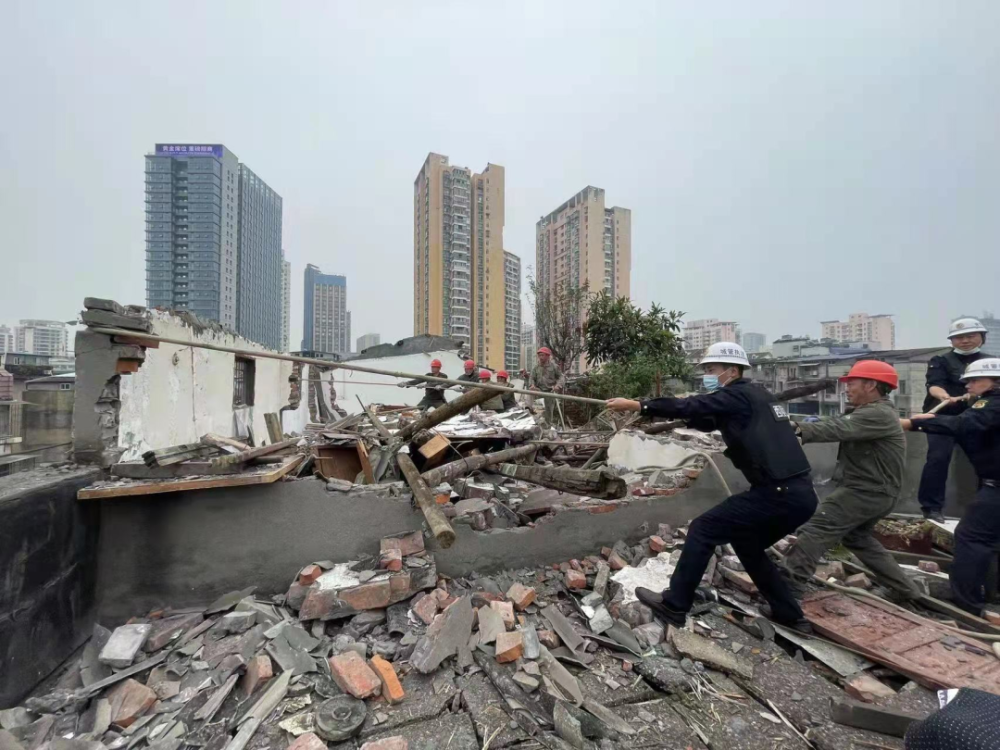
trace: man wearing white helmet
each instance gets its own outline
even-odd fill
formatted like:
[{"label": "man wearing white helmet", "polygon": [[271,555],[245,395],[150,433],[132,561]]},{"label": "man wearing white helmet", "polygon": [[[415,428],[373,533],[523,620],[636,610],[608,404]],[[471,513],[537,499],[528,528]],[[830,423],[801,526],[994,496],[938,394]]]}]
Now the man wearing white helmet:
[{"label": "man wearing white helmet", "polygon": [[956,441],[967,454],[980,480],[980,487],[973,502],[969,505],[956,530],[954,558],[950,572],[950,582],[955,602],[964,609],[976,615],[981,615],[985,601],[984,589],[988,571],[1000,544],[1000,358],[983,358],[969,365],[962,377],[972,405],[958,415],[922,414],[900,422],[903,428],[926,433],[929,437],[944,436]]},{"label": "man wearing white helmet", "polygon": [[787,583],[765,552],[770,546],[809,520],[818,504],[810,477],[810,466],[790,423],[788,413],[772,394],[742,376],[749,364],[745,351],[735,343],[724,342],[711,345],[701,363],[704,371],[703,384],[710,393],[683,398],[662,398],[640,401],[618,398],[607,401],[608,408],[615,411],[639,411],[642,415],[685,419],[693,428],[705,431],[720,430],[727,447],[725,454],[745,476],[752,487],[746,491],[732,496],[692,521],[668,590],[660,592],[637,587],[636,597],[667,623],[683,626],[696,594],[697,587],[717,546],[731,544],[749,576],[770,605],[774,620],[808,633],[811,629]]},{"label": "man wearing white helmet", "polygon": [[[938,413],[948,416],[956,416],[962,413],[968,406],[964,399],[966,389],[961,377],[969,365],[988,356],[980,351],[985,342],[987,329],[976,318],[962,318],[954,321],[951,325],[948,337],[953,348],[951,352],[933,358],[929,361],[926,380],[927,394],[923,407],[925,413],[942,402],[948,403]],[[944,520],[943,511],[948,473],[955,442],[954,438],[944,434],[929,434],[927,440],[927,456],[918,492],[918,500],[925,517],[940,522]]]}]

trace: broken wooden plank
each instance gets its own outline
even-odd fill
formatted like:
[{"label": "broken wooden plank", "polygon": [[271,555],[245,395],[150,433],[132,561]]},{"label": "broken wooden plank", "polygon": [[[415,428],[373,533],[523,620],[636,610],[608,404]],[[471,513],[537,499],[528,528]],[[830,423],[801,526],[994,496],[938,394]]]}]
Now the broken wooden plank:
[{"label": "broken wooden plank", "polygon": [[902,738],[911,724],[926,718],[902,712],[885,709],[849,700],[831,700],[831,717],[834,722],[842,725]]},{"label": "broken wooden plank", "polygon": [[979,632],[994,634],[1000,634],[1000,628],[986,620],[964,610],[948,602],[937,599],[927,595],[921,595],[918,599],[919,603],[932,610],[945,614],[970,628]]},{"label": "broken wooden plank", "polygon": [[241,452],[252,449],[252,446],[234,438],[222,436],[212,433],[207,433],[200,438],[201,443],[223,449],[233,448]]},{"label": "broken wooden plank", "polygon": [[216,466],[210,462],[204,461],[187,461],[164,466],[149,466],[143,462],[126,462],[113,465],[110,469],[110,473],[114,476],[133,479],[164,479],[188,476],[196,476],[237,474],[245,470],[241,465],[223,466]]},{"label": "broken wooden plank", "polygon": [[217,465],[237,464],[244,463],[261,456],[272,454],[284,449],[294,447],[300,442],[301,438],[292,438],[292,439],[281,441],[270,445],[264,446],[214,459],[213,463]]},{"label": "broken wooden plank", "polygon": [[451,443],[448,438],[443,435],[439,434],[428,435],[429,439],[421,444],[418,451],[425,460],[425,467],[429,469],[440,463],[448,453],[451,447]]},{"label": "broken wooden plank", "polygon": [[231,475],[200,477],[175,481],[153,480],[139,480],[127,485],[104,487],[100,486],[84,488],[78,491],[77,500],[86,500],[159,494],[192,490],[269,484],[274,482],[294,469],[303,458],[300,454],[289,458],[285,463],[274,469],[266,472],[246,473]]},{"label": "broken wooden plank", "polygon": [[509,464],[502,464],[500,470],[504,475],[534,483],[549,488],[600,499],[616,499],[624,497],[629,490],[625,481],[606,468],[595,470],[586,470],[564,467],[528,466]]},{"label": "broken wooden plank", "polygon": [[404,427],[397,433],[396,437],[402,440],[408,440],[419,431],[431,428],[452,417],[486,401],[495,395],[494,390],[483,388],[473,388],[468,392],[438,408],[433,410],[414,422]]},{"label": "broken wooden plank", "polygon": [[284,435],[279,414],[273,413],[264,413],[264,418],[271,444],[280,442],[284,439]]},{"label": "broken wooden plank", "polygon": [[526,457],[536,452],[536,446],[526,445],[491,453],[462,458],[426,472],[422,475],[427,484],[432,487],[436,486],[444,482],[449,482],[478,470],[491,466],[515,460]]},{"label": "broken wooden plank", "polygon": [[392,437],[390,432],[376,415],[372,412],[371,408],[363,403],[359,397],[356,397],[364,412],[368,417],[370,421],[379,433],[381,437],[388,439]]},{"label": "broken wooden plank", "polygon": [[439,544],[442,548],[446,549],[454,543],[456,536],[454,530],[438,505],[433,494],[408,455],[401,453],[396,455],[398,464],[416,500]]}]

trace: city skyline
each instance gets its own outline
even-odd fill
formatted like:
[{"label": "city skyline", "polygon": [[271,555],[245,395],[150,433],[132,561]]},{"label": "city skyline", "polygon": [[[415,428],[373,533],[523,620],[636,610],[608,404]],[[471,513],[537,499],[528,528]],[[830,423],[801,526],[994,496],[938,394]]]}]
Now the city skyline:
[{"label": "city skyline", "polygon": [[[982,79],[1000,69],[988,31],[1000,18],[996,4],[913,7],[902,24],[892,8],[800,5],[780,14],[639,3],[625,13],[585,0],[571,15],[547,4],[486,9],[398,6],[386,19],[363,7],[269,7],[251,15],[231,2],[196,7],[202,24],[139,5],[111,2],[112,27],[84,7],[18,3],[5,53],[18,75],[3,79],[5,101],[32,103],[0,125],[5,269],[14,279],[46,279],[44,295],[32,283],[20,284],[0,299],[0,321],[33,318],[74,319],[86,295],[144,304],[143,211],[137,157],[164,136],[192,143],[226,143],[284,198],[284,242],[296,277],[309,261],[349,276],[354,319],[392,341],[412,332],[412,181],[417,162],[429,151],[451,154],[476,169],[492,161],[506,167],[505,247],[530,268],[537,217],[588,184],[604,186],[615,202],[634,211],[631,299],[645,309],[652,301],[696,319],[715,315],[769,334],[814,331],[814,321],[838,318],[850,310],[892,310],[899,330],[898,348],[942,343],[950,318],[990,306],[1000,259],[988,251],[1000,234],[995,212],[1000,151],[992,126],[1000,117],[1000,102],[982,95]],[[905,269],[935,267],[958,251],[977,269],[922,296]],[[428,89],[471,40],[519,53],[455,70],[447,97]],[[292,343],[301,340],[302,288],[292,284]],[[720,30],[749,24],[756,30],[727,44],[714,43]],[[589,58],[588,76],[566,76],[565,60]],[[567,32],[554,40],[535,33],[559,22]],[[596,91],[620,91],[613,105]],[[278,106],[254,107],[272,93]],[[352,68],[349,78],[328,72]],[[849,39],[853,55],[839,54]]]}]

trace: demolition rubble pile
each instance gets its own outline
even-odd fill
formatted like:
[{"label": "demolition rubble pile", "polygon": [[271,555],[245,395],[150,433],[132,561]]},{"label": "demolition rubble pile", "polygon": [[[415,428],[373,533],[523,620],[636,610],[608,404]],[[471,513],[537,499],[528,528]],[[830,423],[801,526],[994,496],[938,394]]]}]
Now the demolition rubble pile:
[{"label": "demolition rubble pile", "polygon": [[302,568],[284,594],[258,599],[251,588],[226,595],[204,608],[153,611],[111,631],[98,626],[82,654],[51,686],[19,707],[0,712],[0,746],[6,750],[92,750],[210,748],[214,750],[351,748],[409,750],[505,748],[760,748],[804,746],[803,735],[820,750],[840,750],[856,742],[901,748],[893,733],[933,711],[933,692],[823,639],[807,639],[748,615],[753,584],[722,549],[703,580],[722,600],[697,607],[685,629],[664,628],[634,596],[635,585],[665,587],[686,533],[662,527],[632,547],[622,541],[591,556],[547,567],[452,580],[439,576],[420,532],[385,537],[369,557],[351,561],[317,561]]}]

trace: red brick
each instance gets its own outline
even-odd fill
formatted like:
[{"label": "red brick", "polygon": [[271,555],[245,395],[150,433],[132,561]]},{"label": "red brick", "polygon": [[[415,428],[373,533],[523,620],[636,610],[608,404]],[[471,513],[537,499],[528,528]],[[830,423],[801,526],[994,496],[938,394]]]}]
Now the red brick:
[{"label": "red brick", "polygon": [[298,577],[298,582],[300,585],[308,587],[318,579],[324,572],[322,568],[314,564],[310,564],[301,570]]},{"label": "red brick", "polygon": [[895,695],[895,691],[874,677],[865,673],[854,676],[845,686],[845,691],[854,699],[868,703],[873,703],[880,698],[889,698]]},{"label": "red brick", "polygon": [[502,601],[490,602],[490,607],[501,616],[505,626],[508,630],[514,627],[515,620],[513,606],[510,602]]},{"label": "red brick", "polygon": [[931,561],[922,560],[918,562],[918,569],[925,572],[936,573],[940,572],[940,567],[937,562]]},{"label": "red brick", "polygon": [[665,540],[655,534],[649,538],[649,548],[652,553],[657,554],[666,550],[667,546]]},{"label": "red brick", "polygon": [[380,543],[380,553],[390,549],[399,549],[403,557],[410,555],[419,553],[425,550],[424,540],[422,532],[416,531],[400,536],[383,538]]},{"label": "red brick", "polygon": [[691,479],[695,479],[699,477],[702,470],[693,468],[686,468],[683,473],[687,478]]},{"label": "red brick", "polygon": [[444,602],[451,598],[446,588],[438,587],[429,593],[437,598],[438,602],[442,609],[444,608]]},{"label": "red brick", "polygon": [[564,574],[564,582],[569,589],[582,589],[586,588],[587,583],[585,574],[580,571],[570,570]]},{"label": "red brick", "polygon": [[391,601],[398,601],[403,598],[412,593],[411,588],[411,577],[408,571],[393,574],[389,579]]},{"label": "red brick", "polygon": [[538,630],[537,635],[540,642],[541,643],[549,648],[557,648],[562,644],[557,634],[551,630]]},{"label": "red brick", "polygon": [[118,729],[125,729],[132,724],[154,705],[157,699],[156,693],[150,688],[132,679],[127,679],[112,690],[107,696],[111,704],[111,724]]},{"label": "red brick", "polygon": [[851,587],[867,589],[871,587],[872,583],[864,573],[859,573],[846,577],[845,584],[849,587]]},{"label": "red brick", "polygon": [[251,659],[246,668],[246,672],[241,679],[240,684],[242,692],[245,696],[249,696],[256,690],[258,686],[262,685],[273,677],[273,667],[270,658],[265,654],[259,654]]},{"label": "red brick", "polygon": [[413,613],[428,626],[432,623],[438,611],[438,600],[434,595],[429,594],[422,597],[411,606]]},{"label": "red brick", "polygon": [[400,735],[387,738],[366,742],[359,750],[409,750],[408,740]]},{"label": "red brick", "polygon": [[507,598],[510,599],[515,609],[519,611],[523,611],[536,600],[536,591],[532,588],[519,583],[514,583],[506,593]]},{"label": "red brick", "polygon": [[504,596],[480,591],[472,593],[472,603],[473,607],[479,607],[488,606],[495,601],[504,601]]},{"label": "red brick", "polygon": [[523,656],[523,640],[521,631],[511,631],[498,634],[496,641],[496,661],[500,663],[507,663],[515,661]]},{"label": "red brick", "polygon": [[610,503],[589,507],[589,514],[601,514],[613,512],[619,508],[618,504],[614,503]]},{"label": "red brick", "polygon": [[613,552],[612,548],[608,547],[601,547],[601,554],[605,559],[609,559]]},{"label": "red brick", "polygon": [[579,560],[573,559],[569,561],[570,568],[577,571],[582,571],[582,566]]},{"label": "red brick", "polygon": [[308,587],[302,586],[297,580],[291,584],[286,595],[286,602],[287,606],[294,610],[299,610],[302,606],[309,592]]},{"label": "red brick", "polygon": [[621,557],[618,553],[613,551],[608,559],[608,563],[612,570],[618,571],[628,567],[628,562]]},{"label": "red brick", "polygon": [[405,695],[393,665],[378,655],[374,655],[370,661],[370,665],[381,681],[382,687],[382,695],[389,704],[395,704],[400,702],[404,699]]},{"label": "red brick", "polygon": [[297,738],[288,746],[287,750],[327,750],[327,744],[313,732],[308,732],[301,735]]},{"label": "red brick", "polygon": [[329,663],[333,679],[341,689],[357,698],[361,699],[377,695],[381,692],[381,682],[378,676],[355,651],[351,650],[329,658]]},{"label": "red brick", "polygon": [[632,661],[628,660],[623,660],[622,665],[622,671],[629,672],[633,671],[634,665]]},{"label": "red brick", "polygon": [[380,555],[379,566],[381,569],[396,572],[401,571],[403,563],[401,551],[397,549],[391,549],[384,552]]}]

